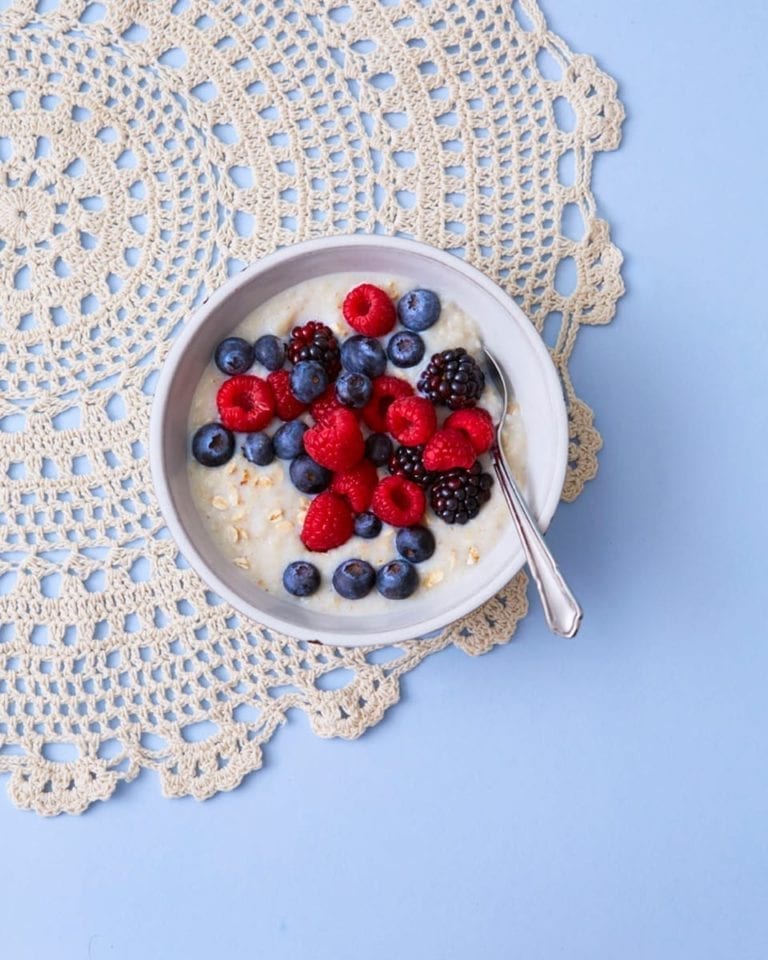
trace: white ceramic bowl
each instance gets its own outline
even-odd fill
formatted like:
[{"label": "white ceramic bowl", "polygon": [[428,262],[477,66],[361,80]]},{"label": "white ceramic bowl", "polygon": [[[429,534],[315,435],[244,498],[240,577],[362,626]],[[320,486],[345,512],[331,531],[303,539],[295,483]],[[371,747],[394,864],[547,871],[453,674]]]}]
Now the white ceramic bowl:
[{"label": "white ceramic bowl", "polygon": [[455,256],[414,241],[371,235],[356,235],[317,239],[285,248],[251,265],[214,292],[183,328],[170,351],[157,384],[150,429],[150,461],[156,493],[169,530],[187,560],[210,587],[248,617],[291,636],[350,646],[401,641],[423,636],[472,611],[502,588],[524,564],[523,553],[511,521],[496,545],[476,566],[466,567],[438,597],[420,590],[405,602],[393,602],[386,615],[330,614],[307,609],[287,597],[266,593],[218,552],[206,531],[192,501],[187,476],[188,449],[187,420],[193,393],[217,343],[262,302],[304,280],[341,271],[383,272],[410,277],[421,286],[432,287],[459,304],[478,325],[484,341],[506,369],[521,410],[527,441],[526,496],[542,530],[547,528],[559,501],[567,465],[568,431],[566,411],[560,381],[545,344],[518,306],[492,281]]}]

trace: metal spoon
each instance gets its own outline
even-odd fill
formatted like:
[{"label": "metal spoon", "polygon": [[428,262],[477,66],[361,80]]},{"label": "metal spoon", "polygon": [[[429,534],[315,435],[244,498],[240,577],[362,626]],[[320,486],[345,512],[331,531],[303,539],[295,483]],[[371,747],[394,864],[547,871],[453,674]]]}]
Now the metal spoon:
[{"label": "metal spoon", "polygon": [[524,500],[505,458],[501,437],[509,402],[509,388],[505,374],[495,357],[485,348],[487,375],[503,401],[503,412],[495,430],[495,439],[490,451],[495,472],[517,530],[526,558],[528,566],[536,584],[542,603],[547,624],[554,633],[566,637],[572,637],[577,633],[582,617],[582,610],[564,580]]}]

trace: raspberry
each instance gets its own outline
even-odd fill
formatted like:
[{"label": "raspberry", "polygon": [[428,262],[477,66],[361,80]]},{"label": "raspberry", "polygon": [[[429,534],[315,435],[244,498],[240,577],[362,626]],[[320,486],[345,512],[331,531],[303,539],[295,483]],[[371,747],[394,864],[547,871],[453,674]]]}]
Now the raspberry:
[{"label": "raspberry", "polygon": [[414,391],[410,383],[404,380],[394,377],[384,375],[373,380],[373,392],[370,400],[363,409],[363,419],[367,426],[375,432],[387,432],[386,414],[390,405],[394,400],[413,395]]},{"label": "raspberry", "polygon": [[275,396],[277,417],[286,422],[296,419],[302,413],[306,411],[307,407],[295,397],[290,388],[290,373],[285,370],[279,370],[268,374],[267,381],[271,387]]},{"label": "raspberry", "polygon": [[400,476],[388,476],[378,482],[372,498],[372,512],[383,521],[398,527],[409,527],[419,523],[426,509],[426,499],[423,489],[415,483]]},{"label": "raspberry", "polygon": [[327,421],[330,414],[338,410],[346,409],[337,398],[335,384],[330,384],[321,396],[310,405],[310,413],[317,423],[321,424]]},{"label": "raspberry", "polygon": [[449,428],[443,428],[435,433],[425,447],[423,459],[425,468],[430,471],[444,471],[459,467],[469,469],[475,461],[475,453],[471,442],[464,432]]},{"label": "raspberry", "polygon": [[430,492],[430,502],[433,510],[441,519],[450,524],[456,523],[463,524],[477,516],[483,504],[490,499],[493,480],[489,474],[482,472],[480,461],[476,461],[469,470],[461,469],[452,470],[440,475],[435,481]]},{"label": "raspberry", "polygon": [[336,471],[346,470],[359,462],[364,456],[364,440],[356,417],[350,410],[341,409],[330,413],[326,421],[309,429],[304,436],[305,449],[315,462],[328,469]]},{"label": "raspberry", "polygon": [[394,451],[388,462],[389,472],[394,475],[401,475],[423,487],[427,487],[433,480],[435,475],[426,470],[423,461],[424,445],[414,447],[400,446]]},{"label": "raspberry", "polygon": [[396,321],[396,312],[394,304],[387,293],[375,285],[364,283],[352,289],[345,297],[342,309],[344,317],[351,327],[359,333],[369,337],[383,336],[391,331]]},{"label": "raspberry", "polygon": [[370,505],[373,493],[378,481],[378,475],[375,467],[369,460],[362,460],[359,464],[347,470],[335,474],[330,487],[331,491],[347,498],[355,513],[361,513],[367,511]]},{"label": "raspberry", "polygon": [[435,403],[444,405],[454,410],[474,406],[479,398],[485,386],[485,379],[483,371],[463,347],[434,354],[421,375],[418,384],[419,391]]},{"label": "raspberry", "polygon": [[413,396],[409,396],[393,401],[386,412],[386,423],[388,431],[396,440],[405,445],[411,446],[425,443],[435,432],[437,426],[436,413],[432,404],[424,398]]},{"label": "raspberry", "polygon": [[354,525],[352,510],[346,499],[329,491],[320,494],[311,502],[304,521],[300,537],[302,542],[307,549],[317,552],[324,552],[342,545],[352,536]]},{"label": "raspberry", "polygon": [[301,326],[294,327],[291,331],[288,347],[288,357],[294,365],[302,361],[314,360],[323,366],[331,380],[337,376],[341,368],[340,351],[336,338],[328,326],[318,321],[311,321]]},{"label": "raspberry", "polygon": [[466,434],[472,445],[476,454],[479,455],[488,451],[494,442],[494,428],[493,421],[489,413],[481,408],[471,408],[456,411],[449,416],[444,423],[444,427],[458,430]]},{"label": "raspberry", "polygon": [[271,387],[266,381],[256,376],[244,374],[229,378],[220,387],[215,398],[220,420],[223,426],[232,431],[245,432],[254,432],[262,430],[271,420],[275,409],[275,398]]}]

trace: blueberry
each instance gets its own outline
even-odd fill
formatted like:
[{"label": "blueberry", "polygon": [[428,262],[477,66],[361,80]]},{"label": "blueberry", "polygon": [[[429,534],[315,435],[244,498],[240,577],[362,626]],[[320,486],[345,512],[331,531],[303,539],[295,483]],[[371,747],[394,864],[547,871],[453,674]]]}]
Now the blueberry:
[{"label": "blueberry", "polygon": [[230,460],[235,450],[235,442],[234,435],[219,423],[213,422],[201,426],[195,433],[192,439],[192,453],[196,460],[204,466],[219,466]]},{"label": "blueberry", "polygon": [[273,440],[275,452],[278,458],[292,460],[304,452],[303,436],[308,428],[306,424],[298,420],[294,420],[284,424],[275,432]]},{"label": "blueberry", "polygon": [[396,535],[396,547],[401,556],[412,563],[418,563],[430,558],[434,552],[436,544],[434,535],[429,529],[423,526],[414,526],[409,528],[401,528]]},{"label": "blueberry", "polygon": [[343,342],[341,346],[341,358],[344,369],[353,373],[362,373],[369,377],[374,378],[383,374],[386,367],[387,359],[384,349],[377,339],[360,336],[352,336]]},{"label": "blueberry", "polygon": [[333,475],[330,471],[318,464],[308,454],[302,454],[295,458],[291,463],[289,470],[291,481],[301,492],[313,494],[322,492],[329,484]]},{"label": "blueberry", "polygon": [[366,539],[372,539],[378,536],[382,528],[382,522],[376,515],[370,512],[363,512],[356,517],[354,523],[354,531],[356,535]]},{"label": "blueberry", "polygon": [[274,460],[275,454],[275,450],[272,439],[264,432],[252,433],[247,435],[243,444],[242,449],[243,454],[248,461],[261,466],[265,466],[269,464]]},{"label": "blueberry", "polygon": [[287,592],[295,596],[302,597],[308,596],[316,592],[320,584],[320,574],[316,566],[306,561],[298,561],[288,564],[283,574],[283,584]]},{"label": "blueberry", "polygon": [[396,332],[389,340],[387,346],[387,354],[392,363],[397,367],[404,368],[415,366],[422,360],[425,352],[425,344],[420,334],[406,330]]},{"label": "blueberry", "polygon": [[284,366],[286,352],[285,345],[276,335],[266,334],[258,338],[254,345],[254,351],[255,359],[259,361],[265,368],[271,371],[275,371],[280,369]]},{"label": "blueberry", "polygon": [[377,466],[383,466],[388,462],[393,451],[393,445],[391,440],[386,434],[380,433],[372,433],[367,438],[365,444],[365,456]]},{"label": "blueberry", "polygon": [[406,560],[397,559],[389,562],[380,568],[377,574],[377,587],[380,593],[388,599],[404,599],[410,596],[418,586],[418,575],[415,567]]},{"label": "blueberry", "polygon": [[303,403],[310,403],[321,395],[328,385],[328,375],[322,365],[316,361],[301,361],[292,369],[290,377],[290,386],[295,397]]},{"label": "blueberry", "polygon": [[427,329],[433,325],[439,318],[441,306],[439,298],[433,291],[418,288],[409,291],[400,298],[397,307],[398,317],[403,326],[410,330],[419,332]]},{"label": "blueberry", "polygon": [[254,360],[254,349],[249,342],[239,337],[229,337],[220,342],[215,351],[214,358],[216,365],[220,371],[228,375],[244,374],[252,365]]},{"label": "blueberry", "polygon": [[334,590],[344,598],[354,600],[363,598],[371,591],[376,580],[376,574],[373,568],[368,562],[358,559],[351,559],[343,562],[336,568],[332,579]]},{"label": "blueberry", "polygon": [[348,407],[355,408],[362,408],[369,402],[372,392],[372,382],[365,374],[353,372],[344,372],[338,379],[336,383],[336,395],[339,402]]}]

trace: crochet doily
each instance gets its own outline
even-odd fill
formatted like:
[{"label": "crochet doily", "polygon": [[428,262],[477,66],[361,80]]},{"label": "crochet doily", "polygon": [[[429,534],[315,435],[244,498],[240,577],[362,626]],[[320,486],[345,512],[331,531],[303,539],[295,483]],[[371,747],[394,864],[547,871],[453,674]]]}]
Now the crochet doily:
[{"label": "crochet doily", "polygon": [[293,641],[245,621],[201,584],[167,534],[153,495],[145,452],[153,384],[172,338],[196,304],[234,272],[275,247],[320,234],[367,231],[415,236],[470,260],[513,294],[549,343],[568,395],[572,443],[564,498],[572,501],[595,472],[600,441],[589,407],[575,395],[567,364],[580,327],[610,322],[621,292],[620,257],[589,193],[593,154],[618,147],[623,112],[614,83],[589,56],[575,55],[548,29],[535,1],[445,0],[271,0],[267,2],[171,0],[39,0],[6,8],[0,23],[0,264],[4,294],[0,315],[0,763],[13,803],[43,814],[78,813],[147,766],[158,771],[166,795],[204,798],[233,787],[262,763],[262,749],[293,706],[305,711],[316,735],[353,738],[378,721],[398,699],[400,676],[451,643],[475,655],[509,640],[527,609],[524,573],[477,613],[426,640],[384,650],[347,650]]}]

